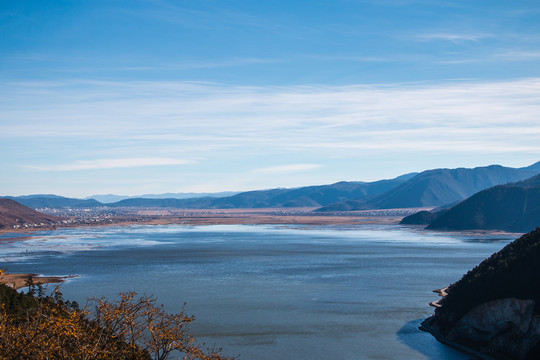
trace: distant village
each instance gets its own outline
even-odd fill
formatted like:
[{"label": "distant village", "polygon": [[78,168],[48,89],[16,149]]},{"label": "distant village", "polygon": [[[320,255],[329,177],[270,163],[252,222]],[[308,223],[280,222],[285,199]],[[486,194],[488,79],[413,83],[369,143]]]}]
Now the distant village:
[{"label": "distant village", "polygon": [[151,208],[136,207],[112,208],[104,206],[96,208],[50,208],[46,207],[34,209],[40,212],[58,217],[59,221],[42,222],[36,223],[22,222],[12,225],[12,229],[51,229],[59,227],[69,227],[134,223],[150,223],[170,220],[180,224],[185,219],[234,218],[252,216],[265,216],[285,219],[291,217],[306,216],[319,218],[326,217],[405,217],[418,211],[418,209],[390,209],[374,210],[344,211],[332,213],[321,213],[315,212],[310,209],[299,209],[295,208],[289,209],[280,208],[248,209],[197,209]]}]

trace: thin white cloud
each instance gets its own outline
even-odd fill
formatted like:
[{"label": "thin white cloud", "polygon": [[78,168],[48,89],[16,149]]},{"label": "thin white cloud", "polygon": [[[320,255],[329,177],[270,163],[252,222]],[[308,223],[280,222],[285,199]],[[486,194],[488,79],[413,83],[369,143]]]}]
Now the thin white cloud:
[{"label": "thin white cloud", "polygon": [[441,32],[439,33],[433,33],[419,34],[415,36],[415,39],[419,41],[449,41],[454,43],[468,41],[478,41],[485,38],[493,36],[493,35],[485,33],[449,33]]},{"label": "thin white cloud", "polygon": [[178,70],[201,69],[206,69],[226,67],[238,67],[250,65],[269,64],[282,63],[286,61],[280,59],[248,58],[244,58],[234,57],[236,58],[223,59],[219,61],[210,61],[203,59],[187,59],[178,61],[171,63],[161,64],[158,66],[154,65],[112,68],[106,70],[132,71],[169,71]]},{"label": "thin white cloud", "polygon": [[507,60],[514,61],[521,61],[540,60],[540,50],[506,50],[495,55],[496,57]]},{"label": "thin white cloud", "polygon": [[[302,158],[319,164],[318,158],[336,155],[326,152],[330,149],[349,151],[348,156],[353,157],[365,149],[383,149],[388,152],[405,149],[416,152],[429,147],[431,151],[463,152],[473,148],[483,153],[503,152],[512,149],[536,149],[538,141],[531,134],[538,134],[540,111],[540,78],[531,78],[522,80],[484,82],[465,80],[439,84],[417,83],[375,85],[335,86],[248,87],[209,83],[169,82],[106,82],[8,83],[0,84],[0,138],[5,145],[16,140],[18,144],[45,142],[67,147],[64,152],[76,151],[71,143],[93,144],[94,157],[105,158],[107,153],[122,154],[116,157],[202,159],[221,157],[227,161],[240,158],[254,150],[265,156],[285,156],[292,151],[298,151]],[[69,164],[84,168],[87,164]]]},{"label": "thin white cloud", "polygon": [[284,165],[260,168],[253,171],[254,173],[271,174],[278,174],[291,173],[307,171],[317,169],[323,166],[319,164],[287,164],[289,165]]},{"label": "thin white cloud", "polygon": [[41,165],[33,166],[24,166],[27,168],[32,170],[47,171],[71,171],[88,170],[111,169],[129,168],[153,166],[183,165],[192,163],[192,161],[182,160],[170,158],[119,158],[115,159],[104,159],[82,160],[69,164],[51,165],[45,166]]}]

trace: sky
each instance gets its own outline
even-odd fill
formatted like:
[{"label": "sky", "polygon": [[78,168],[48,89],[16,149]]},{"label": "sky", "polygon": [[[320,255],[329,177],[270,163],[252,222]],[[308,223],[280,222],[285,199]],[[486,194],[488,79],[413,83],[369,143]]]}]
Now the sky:
[{"label": "sky", "polygon": [[72,0],[0,0],[0,195],[54,194],[72,197],[84,197],[97,194],[137,195],[150,193],[239,191],[324,184],[342,181],[374,181],[428,169],[484,166],[494,164],[522,168],[540,160],[540,5],[539,1],[450,0],[267,0]]}]

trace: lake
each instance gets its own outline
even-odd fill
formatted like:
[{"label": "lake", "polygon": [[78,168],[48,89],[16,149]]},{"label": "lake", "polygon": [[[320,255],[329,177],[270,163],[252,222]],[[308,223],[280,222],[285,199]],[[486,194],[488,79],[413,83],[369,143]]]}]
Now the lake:
[{"label": "lake", "polygon": [[419,323],[434,312],[427,304],[438,297],[431,291],[458,280],[467,271],[512,240],[507,236],[470,236],[421,231],[396,225],[320,226],[288,226],[242,225],[210,226],[154,225],[144,226],[80,228],[40,232],[27,236],[8,234],[0,236],[0,265],[10,272],[33,272],[48,275],[80,275],[60,286],[65,298],[84,304],[87,298],[104,296],[115,298],[118,292],[131,290],[154,295],[172,312],[179,310],[185,301],[187,313],[197,316],[192,330],[200,341],[221,346],[227,355],[241,354],[240,359],[448,359],[470,359],[466,355],[440,344],[428,334],[418,330]]}]

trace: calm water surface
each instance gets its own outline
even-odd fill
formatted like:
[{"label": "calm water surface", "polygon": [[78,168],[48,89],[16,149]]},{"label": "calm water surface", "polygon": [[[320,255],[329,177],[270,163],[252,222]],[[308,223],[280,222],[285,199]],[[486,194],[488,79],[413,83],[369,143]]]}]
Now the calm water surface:
[{"label": "calm water surface", "polygon": [[81,275],[61,286],[65,298],[83,303],[90,297],[115,297],[119,291],[133,290],[154,295],[171,311],[177,311],[185,301],[187,312],[196,315],[193,332],[208,344],[218,344],[229,355],[241,354],[240,359],[468,359],[468,356],[440,344],[429,335],[417,329],[422,319],[432,314],[432,309],[426,304],[438,298],[432,291],[457,280],[468,270],[509,242],[509,237],[473,237],[421,232],[399,226],[295,227],[261,226],[205,226],[193,227],[169,225],[56,230],[52,232],[41,232],[19,241],[9,241],[10,234],[0,238],[0,265],[10,272],[34,272],[50,275]]}]

